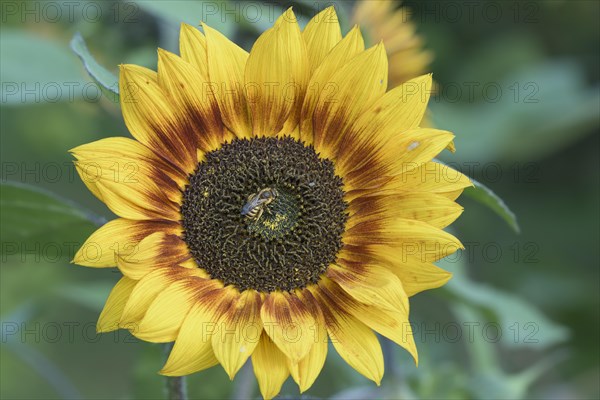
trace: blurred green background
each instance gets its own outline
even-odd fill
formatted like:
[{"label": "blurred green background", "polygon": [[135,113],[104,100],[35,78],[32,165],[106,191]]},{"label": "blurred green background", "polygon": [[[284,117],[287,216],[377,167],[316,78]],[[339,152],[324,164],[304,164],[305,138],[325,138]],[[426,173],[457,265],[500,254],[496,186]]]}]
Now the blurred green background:
[{"label": "blurred green background", "polygon": [[[600,398],[599,335],[599,85],[599,1],[562,1],[404,2],[407,11],[435,58],[430,68],[440,88],[430,104],[433,123],[456,134],[457,154],[444,154],[443,160],[482,182],[504,200],[518,218],[520,234],[487,206],[466,195],[459,199],[466,211],[452,228],[468,249],[439,264],[456,274],[445,288],[420,294],[411,299],[411,312],[421,364],[416,369],[406,353],[384,341],[387,372],[379,389],[360,376],[331,351],[324,371],[307,395],[319,398],[424,398]],[[157,374],[165,357],[161,346],[139,342],[123,331],[96,336],[95,322],[118,273],[107,269],[88,269],[68,264],[73,252],[103,219],[111,219],[109,211],[87,191],[73,170],[68,149],[106,136],[128,136],[115,98],[95,85],[68,43],[80,31],[97,62],[115,73],[119,63],[134,63],[156,68],[156,46],[177,52],[178,27],[181,21],[196,25],[202,19],[248,49],[258,34],[272,24],[274,15],[291,4],[303,22],[331,2],[301,1],[285,3],[219,1],[215,2],[7,1],[1,2],[1,99],[2,226],[0,399],[60,398],[65,399],[164,399],[164,378]],[[219,366],[187,378],[190,398],[239,398],[259,396],[254,380],[246,367],[232,384]],[[353,1],[335,3],[346,33]],[[285,398],[300,396],[291,378],[281,392]]]}]

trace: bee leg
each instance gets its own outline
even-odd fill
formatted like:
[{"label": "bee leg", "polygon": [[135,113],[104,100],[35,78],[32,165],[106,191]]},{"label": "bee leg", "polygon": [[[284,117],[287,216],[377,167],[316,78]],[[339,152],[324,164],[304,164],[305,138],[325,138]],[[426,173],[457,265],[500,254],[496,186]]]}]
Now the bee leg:
[{"label": "bee leg", "polygon": [[264,209],[265,208],[261,207],[255,219],[255,221],[258,221],[262,215],[264,210]]}]

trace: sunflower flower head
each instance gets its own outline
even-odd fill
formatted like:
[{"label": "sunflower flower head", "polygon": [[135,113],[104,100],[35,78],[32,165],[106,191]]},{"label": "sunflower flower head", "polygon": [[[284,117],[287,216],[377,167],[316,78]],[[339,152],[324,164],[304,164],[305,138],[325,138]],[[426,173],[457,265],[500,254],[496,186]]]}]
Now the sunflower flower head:
[{"label": "sunflower flower head", "polygon": [[354,369],[379,385],[385,368],[376,332],[404,347],[417,360],[417,351],[409,323],[409,295],[443,285],[451,276],[432,263],[462,247],[458,239],[443,231],[463,210],[454,201],[470,183],[464,175],[431,160],[453,141],[451,132],[419,127],[431,89],[431,75],[420,76],[388,91],[388,61],[383,43],[366,49],[358,26],[343,37],[333,7],[320,12],[301,31],[290,8],[246,52],[206,24],[199,29],[182,24],[179,56],[163,50],[158,51],[158,73],[135,65],[122,65],[120,76],[121,105],[125,123],[134,138],[108,138],[72,149],[76,167],[86,186],[118,216],[91,235],[75,256],[74,263],[92,267],[118,267],[123,275],[109,296],[96,328],[101,332],[124,328],[148,342],[176,342],[160,373],[171,376],[186,375],[220,364],[232,379],[250,357],[263,398],[275,397],[290,374],[302,392],[311,387],[324,365],[330,339],[339,355]]}]

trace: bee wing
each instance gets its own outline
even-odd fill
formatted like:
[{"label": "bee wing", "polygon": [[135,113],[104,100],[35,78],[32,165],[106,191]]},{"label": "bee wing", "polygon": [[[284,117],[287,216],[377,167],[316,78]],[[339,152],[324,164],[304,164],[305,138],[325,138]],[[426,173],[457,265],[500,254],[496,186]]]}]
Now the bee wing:
[{"label": "bee wing", "polygon": [[247,215],[251,213],[255,208],[259,206],[259,200],[260,200],[257,195],[252,195],[248,200],[248,201],[242,208],[242,215]]}]

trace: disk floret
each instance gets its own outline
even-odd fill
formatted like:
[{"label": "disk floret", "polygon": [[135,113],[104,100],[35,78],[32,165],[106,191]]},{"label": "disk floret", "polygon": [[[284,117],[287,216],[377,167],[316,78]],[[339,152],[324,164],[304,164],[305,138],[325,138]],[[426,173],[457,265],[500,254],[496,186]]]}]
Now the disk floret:
[{"label": "disk floret", "polygon": [[[236,139],[207,154],[189,179],[189,183],[184,192],[181,210],[184,239],[197,263],[213,277],[244,290],[249,288],[264,292],[301,288],[318,281],[320,276],[335,259],[342,246],[341,239],[347,217],[341,178],[335,175],[333,163],[318,156],[313,148],[291,138],[264,138]],[[262,201],[257,196],[265,192],[274,196],[268,201]]]}]

